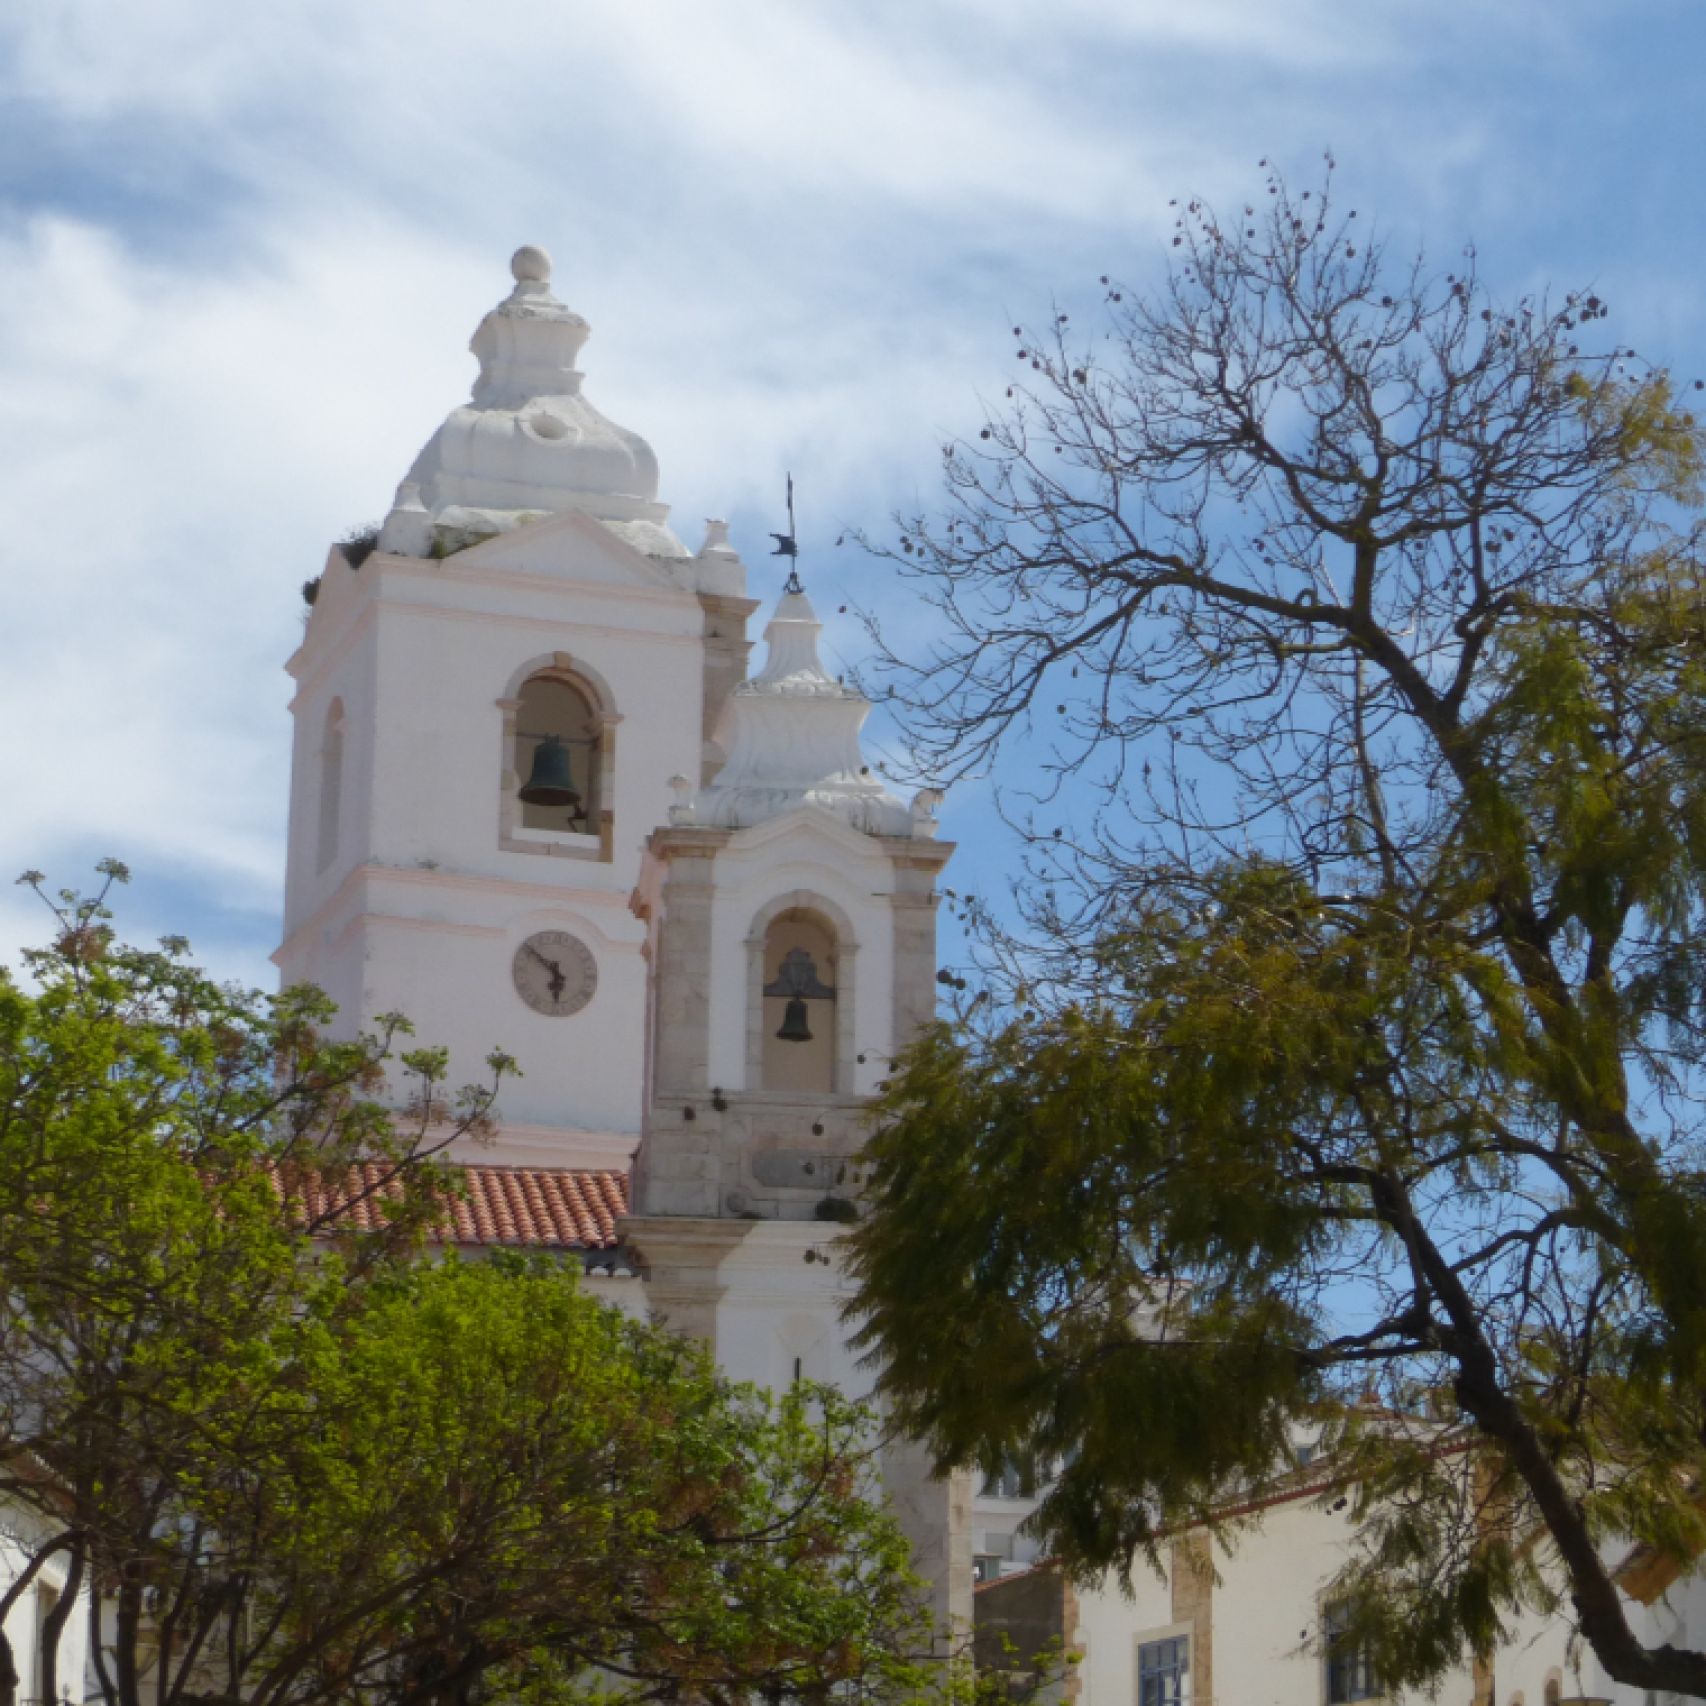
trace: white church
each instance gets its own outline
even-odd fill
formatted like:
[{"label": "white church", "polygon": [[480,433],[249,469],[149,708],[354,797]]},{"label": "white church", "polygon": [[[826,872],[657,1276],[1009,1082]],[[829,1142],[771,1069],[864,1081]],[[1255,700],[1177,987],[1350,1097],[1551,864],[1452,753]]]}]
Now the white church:
[{"label": "white church", "polygon": [[[862,1105],[935,997],[936,880],[953,849],[937,839],[933,794],[901,802],[867,768],[859,741],[869,702],[825,672],[817,650],[821,625],[796,579],[767,620],[763,666],[749,673],[747,572],[718,520],[691,553],[671,529],[652,449],[588,402],[576,364],[590,326],[551,292],[549,258],[527,247],[513,257],[514,288],[474,333],[479,378],[418,455],[369,554],[334,547],[318,580],[301,648],[290,661],[295,729],[282,980],[321,985],[351,1025],[397,1010],[452,1054],[451,1082],[477,1081],[494,1046],[514,1055],[522,1075],[505,1084],[496,1141],[468,1149],[468,1241],[586,1250],[593,1288],[705,1339],[731,1375],[776,1388],[803,1377],[859,1392],[870,1385],[844,1344],[835,1234],[851,1209]],[[966,1485],[930,1479],[917,1451],[895,1447],[884,1473],[944,1623],[970,1625],[972,1560]]]},{"label": "white church", "polygon": [[[474,332],[477,381],[418,454],[372,547],[335,547],[314,584],[304,641],[290,662],[295,730],[282,979],[322,985],[353,1025],[397,1009],[452,1053],[452,1082],[478,1079],[494,1046],[513,1054],[524,1076],[505,1084],[496,1141],[463,1152],[470,1189],[456,1231],[466,1246],[529,1245],[581,1259],[594,1292],[704,1338],[731,1375],[777,1388],[801,1377],[869,1390],[843,1335],[836,1233],[855,1208],[862,1106],[935,999],[937,883],[953,849],[937,837],[934,793],[898,799],[866,765],[859,738],[870,705],[821,666],[818,618],[796,579],[764,619],[762,656],[753,659],[746,569],[719,520],[690,551],[672,530],[651,448],[589,403],[576,365],[591,328],[552,292],[548,256],[525,247],[513,259],[514,288]],[[1035,1492],[1015,1477],[933,1479],[916,1447],[890,1447],[884,1475],[944,1628],[967,1636],[976,1622],[1025,1644],[1053,1636],[1083,1655],[1060,1692],[1086,1706],[1316,1706],[1381,1697],[1367,1666],[1323,1652],[1324,1588],[1347,1554],[1345,1500],[1301,1459],[1294,1489],[1232,1553],[1179,1535],[1165,1579],[1076,1591],[1038,1558],[1022,1527]],[[1660,1706],[1606,1680],[1553,1620],[1442,1689],[1454,1706],[1551,1706],[1572,1700]],[[1660,1639],[1706,1630],[1698,1584],[1643,1575],[1637,1558],[1625,1579],[1638,1627]]]}]

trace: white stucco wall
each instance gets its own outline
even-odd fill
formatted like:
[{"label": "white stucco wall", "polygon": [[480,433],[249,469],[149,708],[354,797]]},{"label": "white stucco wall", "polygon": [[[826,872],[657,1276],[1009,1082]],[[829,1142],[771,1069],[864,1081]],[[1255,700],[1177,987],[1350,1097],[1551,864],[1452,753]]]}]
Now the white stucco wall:
[{"label": "white stucco wall", "polygon": [[1009,1498],[989,1490],[982,1474],[973,1476],[974,1491],[971,1507],[972,1548],[974,1556],[995,1557],[1010,1565],[1032,1565],[1042,1557],[1042,1548],[1024,1526],[1036,1506],[1035,1498]]},{"label": "white stucco wall", "polygon": [[722,1263],[717,1277],[725,1289],[716,1309],[716,1346],[719,1363],[732,1378],[784,1392],[793,1383],[797,1358],[801,1379],[834,1386],[857,1400],[870,1395],[871,1372],[860,1368],[848,1346],[839,1319],[847,1288],[833,1254],[836,1227],[827,1224],[770,1222],[761,1224]]},{"label": "white stucco wall", "polygon": [[[1212,1696],[1193,1693],[1193,1706],[1321,1706],[1327,1698],[1323,1660],[1308,1644],[1318,1636],[1322,1593],[1350,1555],[1351,1528],[1346,1511],[1335,1512],[1311,1496],[1277,1504],[1214,1555],[1219,1578],[1212,1590]],[[1081,1706],[1135,1706],[1137,1648],[1142,1642],[1184,1629],[1175,1619],[1171,1579],[1138,1566],[1125,1593],[1114,1579],[1079,1594],[1079,1630],[1084,1659],[1078,1671]],[[1492,1699],[1500,1706],[1542,1706],[1548,1678],[1558,1679],[1565,1699],[1578,1694],[1606,1698],[1618,1706],[1661,1706],[1641,1690],[1609,1682],[1592,1655],[1571,1641],[1564,1618],[1528,1614],[1518,1621],[1494,1659]],[[1680,1584],[1652,1609],[1630,1601],[1631,1620],[1646,1639],[1699,1642],[1706,1638],[1706,1587],[1698,1576]],[[1474,1697],[1472,1671],[1465,1665],[1443,1679],[1436,1698],[1450,1706],[1469,1706]]]},{"label": "white stucco wall", "polygon": [[632,1273],[611,1275],[594,1272],[583,1276],[581,1285],[586,1294],[632,1319],[643,1320],[648,1317],[649,1311],[644,1285],[639,1276]]},{"label": "white stucco wall", "polygon": [[[641,1127],[645,1062],[644,929],[627,909],[646,834],[667,816],[671,775],[696,775],[702,746],[704,614],[695,596],[581,515],[553,516],[443,561],[372,556],[355,572],[333,555],[295,671],[298,681],[285,944],[277,957],[284,980],[316,982],[338,1002],[348,1026],[396,1009],[412,1018],[420,1041],[449,1047],[452,1084],[479,1080],[493,1047],[514,1054],[522,1070],[501,1097],[505,1138],[485,1159],[566,1165],[622,1165]],[[521,853],[499,844],[500,780],[508,762],[500,703],[528,666],[564,653],[599,676],[615,706],[614,837],[610,861]],[[514,993],[510,966],[519,942],[537,929],[568,929],[588,944],[599,970],[596,996],[579,1014],[537,1015]],[[341,700],[345,727],[338,857],[320,868],[321,751],[328,709]]]},{"label": "white stucco wall", "polygon": [[759,912],[782,896],[799,895],[805,907],[816,897],[829,903],[824,916],[846,920],[837,934],[839,1000],[853,1001],[852,1093],[870,1095],[886,1074],[894,1046],[893,865],[879,843],[851,829],[826,812],[806,808],[736,834],[716,856],[710,963],[711,988],[709,1058],[710,1081],[732,1089],[757,1089],[748,1076],[750,1026],[758,1021],[749,998],[749,944]]}]

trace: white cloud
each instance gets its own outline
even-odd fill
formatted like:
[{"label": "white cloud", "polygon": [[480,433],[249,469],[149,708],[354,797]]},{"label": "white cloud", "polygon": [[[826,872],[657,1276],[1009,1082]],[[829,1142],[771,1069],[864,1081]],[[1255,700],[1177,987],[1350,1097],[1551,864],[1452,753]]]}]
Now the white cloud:
[{"label": "white cloud", "polygon": [[[1476,179],[1501,144],[1497,112],[1405,75],[1477,43],[1484,56],[1529,28],[1555,63],[1577,7],[1455,5],[1348,6],[1333,0],[894,0],[804,6],[784,0],[315,0],[237,11],[209,0],[55,0],[0,19],[0,91],[36,161],[0,223],[0,566],[7,588],[0,673],[0,871],[116,853],[179,884],[149,906],[200,905],[229,964],[261,980],[282,862],[288,683],[281,670],[299,626],[296,590],[343,528],[379,515],[418,445],[468,386],[467,334],[504,287],[507,250],[523,239],[553,248],[561,292],[593,320],[588,389],[602,408],[653,438],[685,538],[705,513],[770,513],[784,466],[799,475],[809,534],[929,492],[935,447],[1004,382],[1002,327],[1110,269],[1153,265],[1171,193],[1247,194],[1262,152],[1306,166],[1330,138],[1362,176],[1437,208],[1532,194],[1516,147],[1500,184]],[[837,556],[817,567],[829,607],[873,586],[873,569]],[[0,956],[39,931],[10,899],[0,902]]]}]

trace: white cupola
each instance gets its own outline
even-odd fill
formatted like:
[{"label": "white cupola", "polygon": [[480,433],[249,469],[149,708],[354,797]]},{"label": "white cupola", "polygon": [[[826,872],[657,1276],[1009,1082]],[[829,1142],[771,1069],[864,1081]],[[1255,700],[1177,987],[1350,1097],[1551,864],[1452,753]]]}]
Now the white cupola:
[{"label": "white cupola", "polygon": [[659,475],[656,456],[643,437],[610,421],[584,397],[576,360],[591,331],[589,323],[557,298],[550,289],[551,258],[540,248],[525,245],[512,256],[513,291],[484,317],[469,345],[481,367],[469,401],[453,410],[413,462],[380,535],[381,550],[416,557],[446,554],[553,513],[575,510],[596,518],[645,556],[681,559],[688,554],[666,525],[668,507],[656,501]]},{"label": "white cupola", "polygon": [[859,734],[872,706],[863,694],[831,677],[821,665],[817,647],[822,625],[804,591],[786,591],[765,631],[769,654],[760,673],[735,687],[725,704],[716,739],[729,758],[712,783],[675,810],[676,820],[714,828],[748,828],[809,804],[827,810],[861,832],[878,836],[933,836],[935,793],[926,790],[910,808],[889,792],[864,761]]}]

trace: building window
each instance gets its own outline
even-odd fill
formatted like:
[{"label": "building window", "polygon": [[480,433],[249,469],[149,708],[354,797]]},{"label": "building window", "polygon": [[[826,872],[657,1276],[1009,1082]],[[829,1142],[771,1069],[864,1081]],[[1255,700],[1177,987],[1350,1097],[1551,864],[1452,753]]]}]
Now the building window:
[{"label": "building window", "polygon": [[345,718],[341,700],[334,700],[328,712],[320,754],[320,782],[317,821],[317,871],[324,871],[336,860],[340,844],[344,762]]},{"label": "building window", "polygon": [[1190,1699],[1189,1672],[1189,1637],[1182,1635],[1139,1644],[1138,1653],[1138,1706],[1186,1706]]},{"label": "building window", "polygon": [[1322,1617],[1326,1659],[1326,1699],[1330,1706],[1337,1706],[1376,1698],[1379,1692],[1370,1655],[1366,1647],[1349,1634],[1349,1612],[1344,1606],[1329,1605]]},{"label": "building window", "polygon": [[574,685],[553,675],[534,676],[522,686],[516,711],[512,768],[517,779],[520,827],[580,834],[598,834],[602,804],[601,720],[587,696]]},{"label": "building window", "polygon": [[833,1094],[836,1080],[836,941],[829,927],[812,912],[789,910],[773,920],[766,931],[763,950],[762,1013],[762,1088],[821,1095]]},{"label": "building window", "polygon": [[998,1554],[975,1554],[973,1558],[973,1568],[974,1582],[979,1585],[999,1579],[1003,1560]]}]

